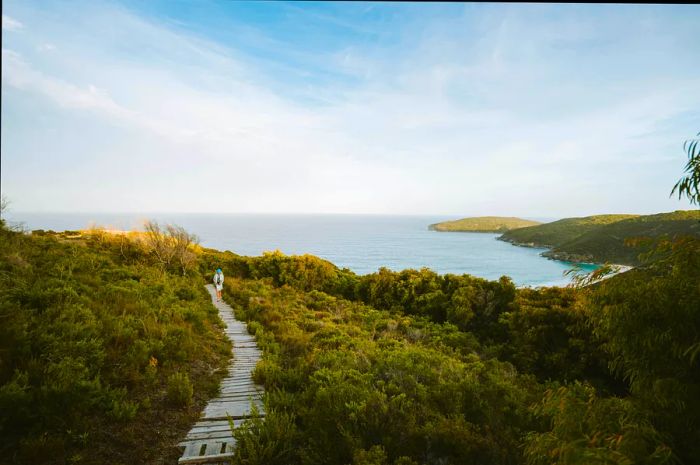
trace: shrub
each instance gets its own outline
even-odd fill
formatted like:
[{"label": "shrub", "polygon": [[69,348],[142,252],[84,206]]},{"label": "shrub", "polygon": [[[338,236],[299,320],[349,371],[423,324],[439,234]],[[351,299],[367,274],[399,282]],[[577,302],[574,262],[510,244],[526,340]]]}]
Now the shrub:
[{"label": "shrub", "polygon": [[232,421],[229,420],[236,443],[234,463],[250,465],[289,465],[293,462],[295,437],[297,433],[293,415],[268,409],[265,417],[260,417],[257,407],[253,404],[251,408],[251,418],[247,419],[240,427],[234,429]]},{"label": "shrub", "polygon": [[110,411],[110,416],[116,420],[125,422],[134,419],[137,413],[138,409],[138,403],[136,402],[125,400],[118,400],[116,399],[112,401],[112,408]]},{"label": "shrub", "polygon": [[173,373],[168,379],[167,390],[167,396],[170,402],[177,406],[184,407],[192,405],[194,391],[188,375],[185,373]]}]

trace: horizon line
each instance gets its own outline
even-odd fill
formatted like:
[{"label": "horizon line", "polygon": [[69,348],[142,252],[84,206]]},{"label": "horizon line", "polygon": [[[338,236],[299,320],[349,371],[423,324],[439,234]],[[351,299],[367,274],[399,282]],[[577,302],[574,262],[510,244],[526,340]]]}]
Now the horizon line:
[{"label": "horizon line", "polygon": [[277,212],[257,211],[253,212],[239,211],[225,211],[219,212],[203,211],[55,211],[27,210],[7,211],[1,216],[5,218],[10,217],[14,214],[29,214],[33,215],[40,214],[70,215],[74,214],[81,215],[140,215],[144,216],[153,215],[260,215],[293,216],[297,215],[318,216],[389,216],[408,217],[431,216],[445,216],[459,218],[491,217],[540,218],[568,218],[606,215],[625,214],[648,215],[660,213],[668,213],[678,211],[692,211],[696,209],[673,209],[666,212],[644,213],[628,211],[624,212],[600,212],[584,214],[566,215],[568,216],[542,214],[530,215],[504,214],[475,214],[453,213],[388,213],[382,212],[376,213],[362,212]]}]

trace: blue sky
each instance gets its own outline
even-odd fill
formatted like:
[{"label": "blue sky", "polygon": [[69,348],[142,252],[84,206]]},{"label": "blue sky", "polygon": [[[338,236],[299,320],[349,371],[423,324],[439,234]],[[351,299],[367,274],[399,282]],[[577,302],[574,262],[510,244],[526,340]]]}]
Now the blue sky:
[{"label": "blue sky", "polygon": [[2,191],[15,211],[116,212],[282,212],[486,215],[557,217],[619,212],[648,213],[690,208],[689,203],[667,197],[685,164],[682,142],[700,131],[700,77],[695,69],[700,55],[699,6],[624,5],[212,2],[9,1],[3,2],[2,151]]}]

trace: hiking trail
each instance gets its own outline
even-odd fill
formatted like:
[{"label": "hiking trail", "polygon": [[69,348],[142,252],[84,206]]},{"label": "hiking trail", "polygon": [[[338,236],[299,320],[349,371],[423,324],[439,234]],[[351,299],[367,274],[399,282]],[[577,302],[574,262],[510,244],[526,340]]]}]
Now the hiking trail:
[{"label": "hiking trail", "polygon": [[233,419],[234,424],[237,428],[245,419],[250,417],[251,402],[257,405],[260,415],[264,416],[262,401],[263,387],[255,384],[252,378],[252,372],[261,356],[253,335],[248,334],[246,324],[236,319],[232,308],[223,301],[217,302],[214,286],[210,284],[205,286],[212,296],[212,300],[226,326],[225,333],[233,344],[232,351],[233,355],[227,377],[222,381],[218,396],[210,400],[204,409],[199,420],[192,428],[179,446],[184,447],[184,453],[177,463],[182,464],[202,464],[229,463],[234,451],[235,443],[229,424],[227,415]]}]

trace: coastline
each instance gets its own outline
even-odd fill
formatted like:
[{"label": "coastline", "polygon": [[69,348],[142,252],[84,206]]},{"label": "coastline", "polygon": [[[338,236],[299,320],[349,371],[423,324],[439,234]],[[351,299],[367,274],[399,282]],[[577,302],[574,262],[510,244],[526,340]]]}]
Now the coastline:
[{"label": "coastline", "polygon": [[[563,253],[564,252],[554,252],[550,246],[532,243],[521,243],[505,238],[501,235],[495,239],[520,247],[547,249],[539,255],[550,260],[560,261],[570,263],[576,267],[580,265],[595,266],[599,268],[608,266],[612,271],[598,279],[592,283],[600,282],[611,277],[624,273],[635,268],[633,265],[614,263],[600,263],[586,260],[586,257],[579,255]],[[572,285],[572,282],[564,286],[556,285],[556,284],[536,286],[517,286],[520,288],[560,287],[566,287]]]}]

